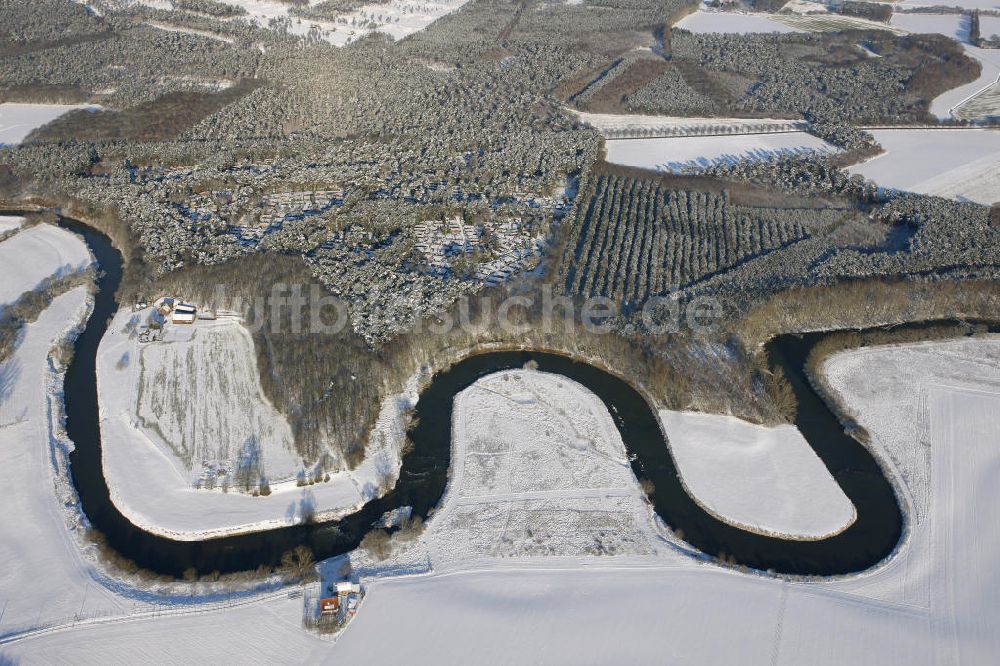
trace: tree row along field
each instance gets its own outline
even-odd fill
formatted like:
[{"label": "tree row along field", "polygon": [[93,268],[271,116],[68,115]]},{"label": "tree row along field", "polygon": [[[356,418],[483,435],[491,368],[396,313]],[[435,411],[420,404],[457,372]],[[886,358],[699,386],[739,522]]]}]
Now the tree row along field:
[{"label": "tree row along field", "polygon": [[614,175],[599,175],[590,183],[589,200],[582,201],[562,262],[560,276],[567,292],[584,297],[607,296],[622,302],[636,302],[686,285],[735,265],[741,261],[788,245],[807,236],[806,217],[819,211],[750,207],[731,204],[728,192],[702,192],[671,189],[659,182]]}]

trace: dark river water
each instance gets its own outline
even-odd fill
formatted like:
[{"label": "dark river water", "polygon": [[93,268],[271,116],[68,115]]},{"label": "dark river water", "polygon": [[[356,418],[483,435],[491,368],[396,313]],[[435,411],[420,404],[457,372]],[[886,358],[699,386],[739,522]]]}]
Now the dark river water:
[{"label": "dark river water", "polygon": [[426,517],[440,503],[448,477],[452,432],[451,418],[454,396],[482,377],[535,360],[540,371],[560,374],[589,388],[608,408],[632,459],[636,477],[654,482],[651,499],[658,515],[689,544],[711,557],[723,553],[748,567],[790,574],[834,575],[865,570],[887,557],[901,540],[903,519],[892,487],[867,449],[844,433],[836,418],[805,381],[803,366],[810,349],[824,334],[776,337],[767,347],[773,363],[782,365],[800,402],[796,424],[857,509],[858,520],[841,534],[818,541],[795,541],[760,535],[723,523],[701,509],[684,490],[655,411],[628,382],[588,364],[555,354],[531,352],[493,352],[471,356],[435,375],[431,384],[422,392],[415,412],[420,424],[413,430],[414,450],[404,458],[400,479],[393,491],[342,520],[274,529],[247,535],[222,537],[193,542],[172,540],[146,532],[129,522],[113,505],[102,469],[95,367],[97,348],[110,320],[117,310],[116,291],[122,276],[122,259],[107,237],[77,222],[63,219],[62,225],[82,235],[102,268],[94,311],[75,345],[75,357],[65,377],[67,431],[76,448],[70,457],[71,474],[89,523],[105,535],[110,546],[145,569],[178,576],[191,566],[201,573],[237,571],[278,564],[282,553],[302,543],[312,548],[318,560],[352,550],[386,510],[412,505],[414,514]]}]

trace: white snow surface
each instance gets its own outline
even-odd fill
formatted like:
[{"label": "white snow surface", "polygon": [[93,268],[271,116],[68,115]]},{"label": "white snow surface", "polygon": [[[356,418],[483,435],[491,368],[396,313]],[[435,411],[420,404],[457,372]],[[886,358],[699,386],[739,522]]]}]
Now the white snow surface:
[{"label": "white snow surface", "polygon": [[610,114],[585,112],[572,109],[565,109],[578,117],[580,121],[591,125],[604,135],[611,137],[616,133],[652,131],[657,133],[701,136],[723,134],[727,135],[740,134],[777,132],[806,129],[808,123],[799,120],[759,118],[691,117],[665,116],[637,114]]},{"label": "white snow surface", "polygon": [[828,382],[839,392],[846,407],[866,428],[874,441],[882,443],[885,459],[902,482],[918,522],[926,517],[930,508],[932,459],[935,453],[931,435],[930,391],[940,386],[1000,392],[1000,337],[986,340],[963,340],[892,347],[873,347],[836,354],[826,362],[824,371]]},{"label": "white snow surface", "polygon": [[453,418],[454,427],[452,477],[442,506],[429,525],[428,555],[434,567],[439,569],[480,559],[530,557],[545,555],[576,556],[591,554],[650,555],[663,546],[649,528],[649,508],[631,470],[623,442],[604,405],[588,389],[564,377],[535,371],[511,370],[484,377],[456,397]]},{"label": "white snow surface", "polygon": [[22,216],[0,215],[0,234],[19,229],[23,224],[25,220]]},{"label": "white snow surface", "polygon": [[910,33],[919,34],[941,34],[959,41],[968,41],[968,19],[960,14],[928,14],[894,13],[890,20],[890,25],[905,30]]},{"label": "white snow surface", "polygon": [[986,129],[945,129],[913,130],[902,129],[898,130],[873,130],[872,134],[886,151],[868,161],[849,167],[848,171],[853,174],[860,174],[883,187],[976,202],[988,205],[1000,200],[1000,130]]},{"label": "white snow surface", "polygon": [[685,487],[700,504],[724,522],[759,532],[797,539],[818,539],[838,533],[850,526],[856,519],[855,508],[796,427],[790,425],[767,427],[749,423],[730,416],[661,410],[659,414],[667,435],[672,454]]},{"label": "white snow surface", "polygon": [[779,156],[817,152],[824,153],[835,152],[836,148],[821,139],[803,131],[791,131],[767,134],[700,136],[686,136],[640,139],[610,139],[605,141],[608,162],[618,164],[667,172],[702,169],[715,164],[736,162],[742,159],[773,159]]},{"label": "white snow surface", "polygon": [[686,16],[674,25],[675,27],[694,33],[728,33],[739,34],[762,33],[785,33],[802,31],[792,27],[773,20],[764,15],[758,14],[698,10]]},{"label": "white snow surface", "polygon": [[[818,582],[791,582],[719,568],[687,557],[664,538],[650,517],[638,527],[658,549],[649,555],[509,557],[503,553],[461,562],[461,554],[426,575],[366,580],[368,592],[358,614],[333,646],[298,628],[300,601],[276,596],[231,609],[76,627],[0,646],[4,655],[24,663],[108,663],[139,659],[156,662],[226,661],[300,661],[332,663],[554,663],[647,663],[894,664],[991,663],[1000,649],[1000,637],[994,629],[999,575],[994,564],[1000,553],[1000,490],[992,474],[999,464],[1000,338],[869,349],[836,355],[825,366],[845,402],[858,408],[876,454],[886,461],[921,453],[928,473],[903,479],[895,462],[887,471],[907,489],[903,501],[920,490],[927,499],[928,513],[911,517],[910,532],[893,559],[873,571],[849,578]],[[569,442],[609,417],[591,413],[595,397],[585,406],[560,404],[570,421],[548,420],[554,434],[539,438],[542,449],[557,437]],[[467,529],[531,543],[526,531],[506,528],[502,517],[471,514]],[[587,458],[604,460],[607,475],[620,465],[614,447],[594,446]],[[466,408],[484,409],[490,384],[462,395]],[[521,414],[511,403],[512,393],[493,397],[495,414]],[[452,480],[443,511],[453,499],[470,500],[475,495],[457,492],[466,482]],[[441,515],[431,520],[417,550],[433,542]],[[31,582],[22,587],[25,598],[44,604]],[[546,534],[541,541],[564,553],[561,539]],[[511,442],[516,450],[534,452],[531,439]],[[928,424],[915,441],[910,423]],[[34,493],[49,492],[46,487],[27,483]],[[558,398],[579,395],[568,388]],[[526,425],[521,434],[538,433]],[[537,466],[544,477],[548,463]]]},{"label": "white snow surface", "polygon": [[93,105],[67,105],[45,104],[0,103],[0,146],[7,145],[18,145],[34,130],[52,121],[70,111],[81,108],[92,109],[100,108]]},{"label": "white snow surface", "polygon": [[[944,6],[951,7],[958,7],[964,10],[979,9],[987,9],[1000,10],[1000,2],[997,0],[949,0]],[[903,0],[893,5],[902,8],[913,8],[942,6],[941,0]]]},{"label": "white snow surface", "polygon": [[[301,464],[293,452],[288,424],[261,393],[252,340],[237,320],[200,321],[190,328],[168,324],[164,342],[140,343],[124,331],[134,312],[119,311],[99,347],[98,370],[104,469],[115,505],[134,523],[157,534],[186,541],[299,523],[311,514],[323,519],[346,515],[377,495],[379,483],[385,476],[395,480],[400,464],[398,451],[404,436],[403,411],[416,401],[416,381],[411,381],[403,394],[391,396],[384,403],[363,462],[355,470],[331,473],[330,481],[299,487],[294,477]],[[272,493],[258,498],[231,488],[229,492],[194,488],[193,480],[206,460],[232,468],[248,437],[257,436]],[[178,341],[185,337],[204,342],[197,345]],[[124,368],[120,367],[122,357],[130,359]],[[139,367],[148,363],[145,378]]]},{"label": "white snow surface", "polygon": [[88,267],[91,262],[91,256],[81,239],[71,232],[48,224],[39,224],[23,230],[0,243],[0,270],[2,274],[0,281],[0,308],[15,301],[26,291],[35,290],[47,277],[70,275]]},{"label": "white snow surface", "polygon": [[983,38],[991,38],[994,36],[1000,36],[1000,16],[980,16],[980,33]]}]

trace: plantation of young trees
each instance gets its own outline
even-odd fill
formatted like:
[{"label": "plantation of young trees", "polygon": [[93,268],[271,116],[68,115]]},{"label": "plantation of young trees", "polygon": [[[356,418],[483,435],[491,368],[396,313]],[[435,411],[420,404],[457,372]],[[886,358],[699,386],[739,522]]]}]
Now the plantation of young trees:
[{"label": "plantation of young trees", "polygon": [[585,297],[604,296],[623,302],[640,302],[653,295],[663,294],[724,270],[748,258],[772,251],[804,238],[807,233],[804,223],[810,215],[801,211],[748,207],[730,204],[728,193],[673,190],[654,180],[644,180],[615,175],[599,175],[590,186],[589,201],[578,208],[579,213],[563,259],[561,270],[567,292]]}]

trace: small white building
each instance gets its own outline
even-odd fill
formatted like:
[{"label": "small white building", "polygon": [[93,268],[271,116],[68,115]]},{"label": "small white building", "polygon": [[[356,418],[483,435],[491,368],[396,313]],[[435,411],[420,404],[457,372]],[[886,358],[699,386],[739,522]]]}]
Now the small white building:
[{"label": "small white building", "polygon": [[176,305],[173,310],[171,316],[172,323],[177,324],[194,324],[197,315],[196,308],[192,305],[180,303]]}]

